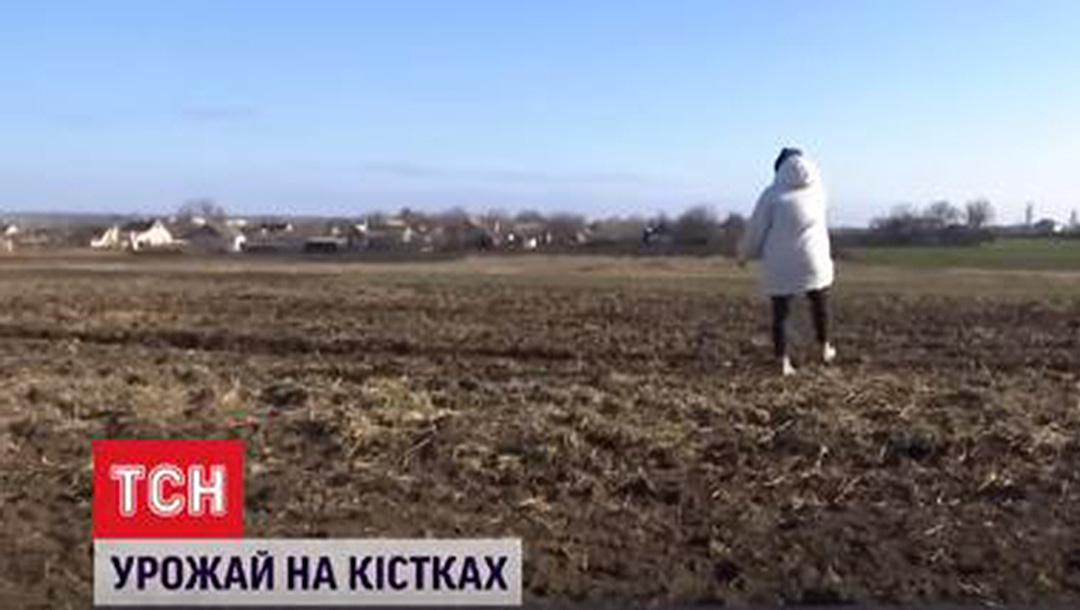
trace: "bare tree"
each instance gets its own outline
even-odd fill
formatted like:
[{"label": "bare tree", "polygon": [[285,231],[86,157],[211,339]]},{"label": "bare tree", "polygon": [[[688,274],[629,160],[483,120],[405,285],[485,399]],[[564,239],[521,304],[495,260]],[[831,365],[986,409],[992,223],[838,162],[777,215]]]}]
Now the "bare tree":
[{"label": "bare tree", "polygon": [[676,221],[674,227],[674,240],[681,245],[706,245],[712,242],[717,235],[718,225],[716,214],[709,205],[697,205],[686,210]]},{"label": "bare tree", "polygon": [[876,238],[882,242],[892,244],[907,243],[926,230],[926,219],[916,206],[908,203],[903,203],[894,206],[887,216],[874,218],[870,223],[870,227]]},{"label": "bare tree", "polygon": [[542,223],[545,219],[544,215],[537,211],[533,210],[524,210],[517,214],[514,220],[519,223],[530,223],[537,222]]},{"label": "bare tree", "polygon": [[959,223],[961,217],[961,213],[959,209],[947,201],[943,200],[932,203],[926,210],[925,216],[929,221],[942,227],[952,226]]},{"label": "bare tree", "polygon": [[547,222],[547,228],[554,243],[565,245],[569,245],[578,243],[583,235],[586,225],[586,218],[580,215],[565,213],[551,215]]},{"label": "bare tree", "polygon": [[965,208],[965,221],[968,227],[974,229],[981,229],[990,224],[994,217],[994,210],[990,201],[984,198],[979,198],[966,203]]},{"label": "bare tree", "polygon": [[887,215],[873,218],[870,223],[871,230],[885,230],[896,227],[912,225],[920,217],[920,213],[915,205],[908,203],[902,203],[893,206]]},{"label": "bare tree", "polygon": [[728,255],[735,255],[738,245],[746,229],[747,221],[743,215],[734,212],[729,214],[725,220],[720,224],[719,231],[720,235],[721,251]]},{"label": "bare tree", "polygon": [[437,215],[435,220],[441,229],[443,246],[450,249],[458,249],[468,247],[472,245],[473,230],[472,221],[467,211],[460,207],[454,207]]},{"label": "bare tree", "polygon": [[427,214],[404,205],[397,213],[397,217],[408,224],[413,225],[428,222]]},{"label": "bare tree", "polygon": [[224,219],[227,215],[225,209],[210,198],[202,198],[190,200],[181,205],[177,213],[177,217],[189,219],[196,217],[200,217],[207,220],[213,219],[216,220]]},{"label": "bare tree", "polygon": [[444,211],[438,215],[441,221],[448,224],[456,224],[465,225],[469,223],[471,219],[469,213],[463,208],[459,206],[456,206]]},{"label": "bare tree", "polygon": [[601,220],[596,220],[589,224],[587,228],[591,234],[590,241],[594,243],[616,243],[633,244],[640,240],[647,225],[645,219],[639,216],[621,217],[614,216]]},{"label": "bare tree", "polygon": [[508,212],[502,209],[492,209],[481,215],[480,220],[484,226],[494,231],[499,232],[506,230],[512,223],[511,217]]}]

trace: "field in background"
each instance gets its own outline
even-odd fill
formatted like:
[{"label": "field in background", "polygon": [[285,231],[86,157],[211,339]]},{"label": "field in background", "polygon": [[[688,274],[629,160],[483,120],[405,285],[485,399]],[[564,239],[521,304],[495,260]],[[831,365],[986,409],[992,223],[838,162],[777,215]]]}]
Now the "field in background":
[{"label": "field in background", "polygon": [[0,543],[0,607],[85,608],[90,600],[90,438],[237,437],[248,439],[247,519],[250,536],[522,536],[528,599],[557,601],[834,603],[846,601],[1079,602],[1080,588],[1080,276],[1069,272],[931,271],[842,264],[835,299],[839,367],[826,368],[810,363],[805,314],[798,318],[800,376],[778,380],[768,363],[767,308],[750,275],[723,259],[559,257],[476,258],[440,263],[356,264],[267,260],[49,256],[0,259]]},{"label": "field in background", "polygon": [[976,246],[954,246],[932,247],[915,246],[851,248],[848,252],[852,259],[866,264],[933,269],[950,268],[1012,269],[1017,270],[1061,270],[1080,271],[1080,238],[1048,238],[1001,238]]}]

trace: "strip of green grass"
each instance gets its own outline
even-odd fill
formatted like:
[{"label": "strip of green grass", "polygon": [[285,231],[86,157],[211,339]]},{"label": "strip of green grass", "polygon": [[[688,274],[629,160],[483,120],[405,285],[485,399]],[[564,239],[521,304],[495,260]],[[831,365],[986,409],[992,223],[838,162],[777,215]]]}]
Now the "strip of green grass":
[{"label": "strip of green grass", "polygon": [[1080,239],[1056,238],[1000,238],[995,241],[976,246],[930,247],[915,246],[892,247],[854,248],[848,251],[852,261],[881,265],[923,268],[951,268],[1054,270],[1080,270]]}]

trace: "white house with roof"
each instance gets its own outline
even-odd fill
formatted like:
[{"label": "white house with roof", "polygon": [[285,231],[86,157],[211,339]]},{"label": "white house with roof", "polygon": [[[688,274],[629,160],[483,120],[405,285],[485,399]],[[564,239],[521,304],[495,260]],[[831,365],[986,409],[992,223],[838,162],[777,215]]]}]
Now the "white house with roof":
[{"label": "white house with roof", "polygon": [[163,222],[159,220],[140,220],[114,225],[92,240],[90,246],[96,249],[118,249],[136,251],[167,247],[175,244],[175,239]]}]

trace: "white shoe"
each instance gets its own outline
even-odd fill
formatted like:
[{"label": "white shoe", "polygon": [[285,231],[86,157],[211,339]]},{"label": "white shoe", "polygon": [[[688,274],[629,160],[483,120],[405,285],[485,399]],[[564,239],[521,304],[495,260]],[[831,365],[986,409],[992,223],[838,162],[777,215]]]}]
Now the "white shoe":
[{"label": "white shoe", "polygon": [[780,362],[780,368],[781,376],[786,377],[794,375],[796,371],[795,367],[793,366],[789,357],[784,355]]},{"label": "white shoe", "polygon": [[825,364],[831,364],[835,359],[837,355],[836,350],[830,343],[825,343],[822,347],[822,362]]}]

